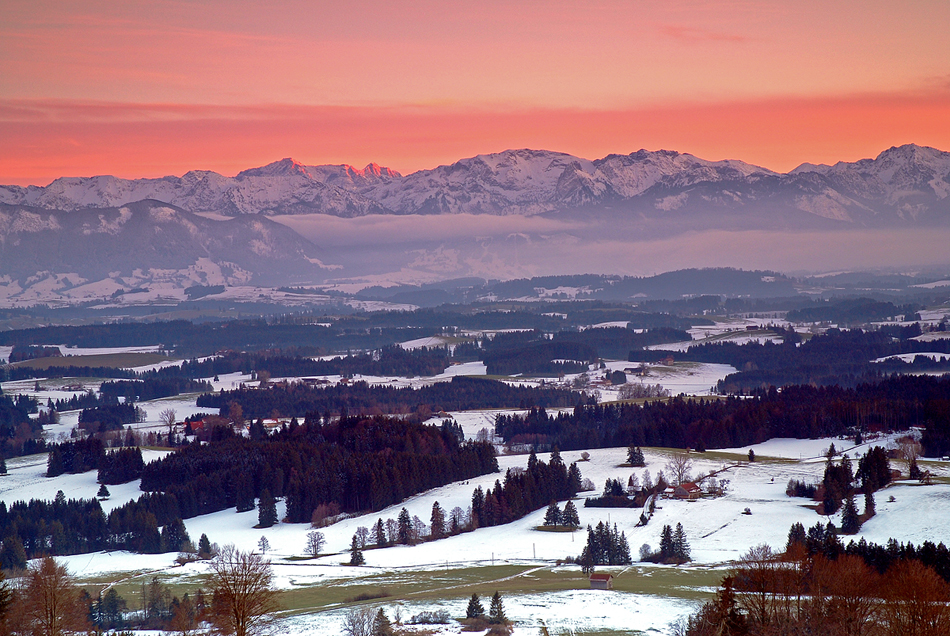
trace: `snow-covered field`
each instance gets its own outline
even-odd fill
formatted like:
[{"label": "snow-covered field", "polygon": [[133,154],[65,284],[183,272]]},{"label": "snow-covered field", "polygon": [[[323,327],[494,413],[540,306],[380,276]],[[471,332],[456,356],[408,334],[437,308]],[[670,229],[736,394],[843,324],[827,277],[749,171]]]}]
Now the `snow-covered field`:
[{"label": "snow-covered field", "polygon": [[[685,567],[636,564],[629,568],[606,568],[620,581],[660,579],[671,572],[683,574],[679,584],[663,583],[657,592],[591,591],[576,575],[576,566],[559,566],[557,560],[580,554],[587,533],[537,532],[545,511],[537,511],[516,522],[411,547],[401,546],[366,551],[364,567],[346,567],[350,539],[359,527],[370,527],[379,519],[396,518],[402,507],[427,522],[436,500],[447,513],[457,506],[466,511],[475,487],[489,488],[510,468],[524,468],[527,455],[500,455],[500,473],[455,483],[420,494],[381,511],[344,520],[321,530],[327,538],[324,557],[302,561],[309,525],[285,524],[257,530],[257,511],[238,513],[231,509],[185,521],[193,541],[204,534],[220,545],[231,543],[244,550],[257,550],[260,537],[267,537],[278,588],[288,591],[315,591],[346,585],[372,585],[380,580],[413,581],[427,590],[423,595],[403,594],[372,602],[393,615],[397,606],[404,617],[423,611],[443,609],[459,617],[471,592],[489,596],[502,581],[494,577],[492,565],[518,566],[527,572],[506,581],[505,612],[517,622],[516,635],[536,634],[543,621],[552,633],[669,633],[669,624],[696,609],[702,597],[711,593],[708,580],[753,546],[764,542],[781,550],[791,525],[799,521],[807,527],[829,520],[816,514],[807,500],[786,497],[785,486],[790,478],[814,482],[822,477],[825,450],[832,444],[856,457],[870,444],[894,444],[892,439],[875,440],[855,449],[847,440],[775,440],[753,446],[757,461],[747,462],[749,447],[691,455],[694,477],[716,471],[718,480],[729,480],[725,496],[692,502],[662,500],[648,526],[635,527],[642,510],[584,508],[582,499],[577,502],[582,525],[609,522],[626,534],[634,559],[643,543],[657,549],[662,525],[683,523],[692,549],[693,563]],[[894,483],[877,496],[877,513],[854,539],[950,542],[950,524],[946,523],[950,498],[950,462],[922,462],[937,478],[936,485],[924,487],[910,481]],[[114,552],[65,557],[63,561],[78,579],[119,580],[161,573],[166,581],[197,587],[206,572],[206,564],[175,565],[175,554],[143,555]],[[51,499],[61,489],[68,498],[92,498],[98,489],[95,472],[46,479],[46,455],[8,459],[9,476],[0,477],[0,499],[6,503],[33,498]],[[645,377],[628,376],[628,381],[662,385],[674,394],[705,395],[734,368],[728,365],[675,362],[671,365],[647,365]],[[641,477],[647,469],[655,479],[675,450],[645,449],[646,469],[623,468],[627,449],[590,449],[590,461],[580,461],[580,450],[561,453],[566,462],[577,461],[582,473],[600,489],[607,478]],[[339,635],[347,605],[324,604],[284,618],[281,631],[288,634]],[[174,408],[179,421],[199,411],[193,394],[140,403],[147,416],[136,428],[159,430],[161,411]],[[73,396],[72,379],[3,382],[3,392],[32,394],[42,402]],[[485,375],[484,363],[455,364],[432,378],[358,377],[371,383],[416,387],[462,375]],[[450,413],[470,439],[483,429],[492,432],[496,414],[510,409]],[[619,388],[602,383],[603,374],[639,365],[623,361],[612,361],[585,373],[603,401],[617,400]],[[112,496],[101,503],[106,512],[141,495],[135,482],[109,488]],[[696,336],[737,341],[758,337],[729,324]],[[78,421],[78,411],[62,413],[60,424],[46,428],[49,438],[65,438]],[[247,374],[223,374],[213,384],[217,391],[253,382]],[[533,572],[574,582],[542,589]],[[464,575],[480,581],[479,585],[442,583],[446,580]],[[460,634],[460,625],[437,627],[439,634]],[[83,380],[83,390],[98,388],[99,380]],[[146,462],[162,456],[162,451],[145,451]],[[537,379],[511,379],[515,382],[540,383]],[[563,383],[571,384],[578,375],[568,375]],[[106,353],[99,348],[82,353]],[[404,345],[430,346],[418,341]]]},{"label": "snow-covered field", "polygon": [[[557,566],[556,560],[581,553],[586,533],[536,532],[545,514],[541,509],[513,523],[411,547],[402,546],[365,551],[366,565],[358,568],[344,566],[351,537],[359,526],[370,527],[379,519],[395,518],[402,507],[426,521],[436,500],[447,512],[457,506],[466,510],[475,486],[490,487],[507,469],[526,466],[526,455],[499,456],[500,472],[430,490],[376,513],[347,519],[321,530],[327,538],[326,555],[314,560],[286,560],[303,555],[309,525],[283,523],[268,529],[256,529],[257,511],[238,513],[231,509],[185,521],[193,540],[205,533],[218,544],[233,543],[242,550],[256,550],[260,536],[267,536],[278,587],[290,590],[378,581],[381,576],[393,580],[432,580],[425,598],[396,597],[375,602],[392,613],[398,604],[404,617],[423,610],[446,609],[454,617],[464,612],[465,598],[474,591],[484,595],[493,593],[490,575],[483,584],[441,590],[435,574],[503,564],[537,567],[554,574],[570,571],[571,566]],[[692,455],[694,476],[720,470],[716,478],[730,480],[725,497],[690,502],[662,499],[649,525],[635,528],[641,509],[590,509],[577,502],[582,525],[610,522],[625,532],[634,556],[644,542],[656,549],[663,524],[683,523],[691,546],[694,563],[678,570],[686,575],[724,567],[754,545],[766,543],[781,550],[791,523],[800,522],[808,527],[828,520],[807,507],[808,501],[784,495],[788,479],[819,480],[824,467],[823,454],[830,444],[855,456],[868,447],[855,448],[846,440],[774,440],[751,447],[757,455],[754,464],[745,460],[749,447]],[[507,615],[519,622],[518,634],[536,634],[542,618],[553,632],[576,630],[667,633],[669,623],[694,610],[700,601],[677,593],[643,594],[619,591],[597,592],[585,589],[537,590],[531,576],[523,575],[524,593],[508,592],[505,598]],[[950,543],[950,526],[946,524],[950,491],[950,462],[925,462],[939,482],[930,487],[899,481],[877,495],[877,516],[868,521],[856,537],[883,544],[889,538],[918,543],[927,540]],[[93,497],[97,488],[94,472],[45,479],[45,455],[8,460],[9,476],[0,479],[0,498],[7,503],[32,497],[51,498],[60,489],[69,497]],[[71,572],[80,578],[104,577],[117,580],[138,572],[158,572],[195,586],[206,565],[174,566],[174,554],[146,555],[102,553],[64,558]],[[623,467],[627,449],[590,449],[590,461],[578,463],[583,475],[599,487],[607,478],[625,479],[648,470],[655,477],[675,451],[646,448],[647,469]],[[345,607],[329,606],[287,618],[282,631],[288,634],[339,634]],[[468,435],[491,424],[493,412],[454,414]],[[110,487],[113,496],[102,504],[108,510],[140,495],[136,483]],[[618,577],[647,576],[673,567],[635,564],[634,568],[602,568]],[[566,462],[580,461],[580,451],[563,452]],[[459,634],[458,625],[445,627],[440,633]],[[699,595],[709,590],[698,586],[693,591]],[[147,452],[147,460],[160,456],[156,452]],[[891,444],[886,438],[872,443]]]}]

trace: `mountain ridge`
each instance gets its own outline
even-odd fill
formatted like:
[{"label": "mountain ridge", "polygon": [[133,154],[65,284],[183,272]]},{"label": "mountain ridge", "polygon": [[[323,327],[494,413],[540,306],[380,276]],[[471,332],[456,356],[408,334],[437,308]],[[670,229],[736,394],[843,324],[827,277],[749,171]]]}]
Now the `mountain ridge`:
[{"label": "mountain ridge", "polygon": [[513,149],[461,159],[453,163],[405,175],[371,162],[361,169],[345,164],[309,166],[287,158],[228,177],[209,171],[192,170],[179,177],[121,179],[109,175],[58,178],[47,186],[0,186],[0,203],[56,210],[122,206],[138,200],[153,199],[196,213],[212,213],[227,216],[321,214],[347,218],[378,214],[479,214],[528,216],[584,210],[613,210],[650,218],[678,218],[722,212],[746,214],[754,208],[777,210],[805,225],[828,222],[869,227],[946,224],[950,219],[950,153],[933,148],[909,144],[885,149],[877,157],[830,165],[805,163],[784,174],[738,160],[710,161],[679,151],[642,149],[628,154],[612,154],[593,160],[551,150]]}]

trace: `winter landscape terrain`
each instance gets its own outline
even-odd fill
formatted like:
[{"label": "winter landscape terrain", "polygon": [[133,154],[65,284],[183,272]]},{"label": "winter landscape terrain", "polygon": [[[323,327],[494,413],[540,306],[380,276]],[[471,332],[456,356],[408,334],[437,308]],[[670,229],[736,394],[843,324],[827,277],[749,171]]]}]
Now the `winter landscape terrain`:
[{"label": "winter landscape terrain", "polygon": [[[645,447],[643,467],[630,467],[627,447],[576,449],[560,453],[566,463],[575,462],[594,489],[577,495],[580,528],[557,532],[546,530],[544,507],[512,522],[420,544],[377,548],[367,545],[362,566],[349,565],[351,541],[358,528],[372,528],[378,520],[395,519],[402,509],[425,521],[436,502],[447,512],[457,508],[470,515],[473,488],[489,489],[510,470],[525,470],[529,455],[512,449],[494,434],[496,415],[527,414],[522,408],[449,411],[429,420],[433,426],[448,418],[458,423],[465,439],[494,439],[500,471],[430,489],[373,512],[350,514],[321,529],[326,542],[318,558],[306,553],[310,523],[281,523],[261,529],[256,509],[236,513],[234,508],[184,519],[192,540],[204,534],[217,544],[260,553],[263,537],[283,607],[278,613],[281,633],[339,635],[354,608],[382,608],[390,618],[408,622],[415,617],[447,612],[449,623],[406,626],[410,633],[460,634],[468,600],[474,592],[485,600],[500,590],[514,633],[619,634],[672,633],[673,625],[697,611],[738,558],[761,543],[783,550],[790,526],[831,522],[841,527],[843,512],[819,516],[813,501],[786,495],[786,485],[792,479],[810,483],[821,482],[831,445],[855,460],[875,445],[894,451],[920,431],[899,430],[869,435],[857,444],[853,438],[773,439],[741,447],[694,452],[683,449]],[[909,478],[907,461],[891,461],[902,476],[878,493],[877,513],[850,540],[950,543],[945,517],[950,493],[950,460],[919,459],[930,475],[930,486]],[[113,588],[120,593],[132,613],[142,608],[144,586],[156,579],[177,597],[207,584],[208,561],[180,562],[178,551],[144,555],[126,551],[104,551],[57,557],[93,597]],[[510,384],[596,387],[597,400],[614,403],[628,384],[658,384],[674,395],[716,397],[718,383],[738,369],[728,364],[671,359],[640,365],[641,378],[629,377],[626,386],[602,381],[612,373],[631,371],[631,361],[607,359],[559,377],[505,377]],[[661,497],[647,525],[641,525],[642,508],[585,508],[584,498],[596,496],[605,480],[649,479],[670,471],[675,457],[688,457],[690,475],[722,490],[693,502]],[[770,317],[718,316],[685,332],[692,340],[672,341],[643,349],[679,358],[693,346],[727,343],[747,347],[779,344],[793,332],[812,337],[828,327]],[[0,479],[0,499],[9,506],[16,501],[51,498],[61,490],[66,499],[93,499],[100,488],[95,470],[47,478],[47,453],[8,458],[8,474]],[[580,554],[587,540],[586,527],[602,522],[623,532],[634,556],[631,564],[596,568],[614,575],[613,590],[592,590],[585,574],[569,560]],[[98,392],[104,378],[47,377],[35,372],[31,377],[2,382],[3,394],[33,396],[41,405],[75,396],[77,390]],[[422,387],[488,373],[484,361],[450,365],[434,376],[322,375],[328,387],[363,381],[375,386]],[[196,393],[137,402],[142,412],[133,430],[161,434],[167,429],[164,414],[173,409],[179,422],[209,410],[198,406]],[[691,550],[691,562],[673,565],[637,561],[638,550],[658,550],[664,525],[682,524]],[[159,346],[77,347],[49,342],[66,357],[47,360],[93,362],[123,356],[157,356]],[[44,425],[43,435],[52,442],[74,439],[80,415],[79,409],[61,411],[57,422]],[[260,383],[253,370],[203,377],[216,392]],[[141,496],[135,480],[109,487],[109,496],[100,502],[106,514]],[[919,322],[897,316],[895,325],[902,328],[919,324],[931,330],[946,322],[949,309],[933,306],[919,311]],[[457,335],[416,338],[398,343],[408,352],[462,342]],[[183,361],[173,356],[157,363],[150,359],[121,363],[138,372],[177,368]],[[627,331],[627,320],[583,325],[580,333]],[[941,330],[915,336],[922,346],[943,342]],[[146,463],[167,456],[174,448],[144,449]],[[301,382],[303,377],[274,375],[270,383]],[[277,501],[278,518],[287,515],[286,500]],[[10,358],[14,347],[4,346],[0,357]],[[472,337],[491,338],[492,332],[473,332]],[[920,355],[940,360],[939,351]]]},{"label": "winter landscape terrain", "polygon": [[181,177],[127,180],[109,176],[61,178],[46,186],[0,186],[0,305],[23,306],[35,303],[78,304],[109,297],[120,303],[181,300],[189,287],[224,285],[232,298],[272,293],[254,288],[332,283],[369,285],[422,284],[463,277],[502,279],[550,275],[626,272],[642,276],[676,268],[720,266],[807,271],[892,267],[918,270],[944,264],[950,208],[950,152],[907,144],[885,150],[875,158],[830,166],[805,164],[783,175],[739,161],[707,161],[686,153],[646,150],[591,160],[551,151],[515,150],[473,157],[404,176],[379,166],[306,166],[287,159],[229,177],[206,171],[191,171]]}]

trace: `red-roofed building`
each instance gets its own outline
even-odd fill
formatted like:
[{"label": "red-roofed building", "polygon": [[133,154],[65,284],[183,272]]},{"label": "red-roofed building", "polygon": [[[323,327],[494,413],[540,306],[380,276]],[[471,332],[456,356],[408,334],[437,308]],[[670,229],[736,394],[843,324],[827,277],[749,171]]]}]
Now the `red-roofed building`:
[{"label": "red-roofed building", "polygon": [[701,488],[692,482],[684,482],[674,488],[673,496],[678,499],[689,500],[696,500],[700,498],[702,493]]},{"label": "red-roofed building", "polygon": [[608,573],[593,573],[589,576],[589,580],[591,589],[599,589],[608,590],[612,589],[613,575]]}]

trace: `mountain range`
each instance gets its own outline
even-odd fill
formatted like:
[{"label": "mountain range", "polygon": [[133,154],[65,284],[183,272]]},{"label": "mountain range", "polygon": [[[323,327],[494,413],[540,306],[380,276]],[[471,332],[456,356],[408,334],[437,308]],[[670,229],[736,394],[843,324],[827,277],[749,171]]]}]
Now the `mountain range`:
[{"label": "mountain range", "polygon": [[880,266],[885,256],[894,264],[946,264],[945,234],[950,225],[950,152],[906,144],[886,150],[873,159],[829,165],[804,164],[786,174],[734,160],[708,161],[683,152],[646,150],[590,160],[563,153],[524,149],[477,156],[406,175],[372,163],[361,170],[347,165],[307,166],[288,158],[229,177],[205,170],[155,179],[121,179],[113,176],[63,177],[44,187],[0,186],[0,306],[20,306],[41,302],[87,303],[105,298],[129,302],[182,298],[189,287],[307,284],[359,278],[374,284],[420,283],[470,276],[501,280],[555,274],[639,274],[686,267],[728,266],[778,269],[792,262],[802,269]]},{"label": "mountain range", "polygon": [[719,224],[718,217],[752,217],[756,226],[801,227],[863,226],[882,227],[947,225],[950,215],[950,152],[910,144],[885,150],[873,159],[827,165],[804,164],[785,174],[736,160],[710,161],[677,151],[640,151],[590,160],[559,152],[520,149],[462,159],[454,163],[405,175],[372,163],[361,170],[347,165],[306,166],[288,158],[229,177],[210,171],[191,171],[180,177],[128,180],[110,176],[60,178],[45,187],[0,186],[0,203],[67,212],[87,208],[113,208],[144,199],[157,200],[191,212],[229,216],[323,214],[347,218],[378,214],[412,215],[417,214],[562,215],[577,212],[669,220],[713,216],[704,226]]}]

